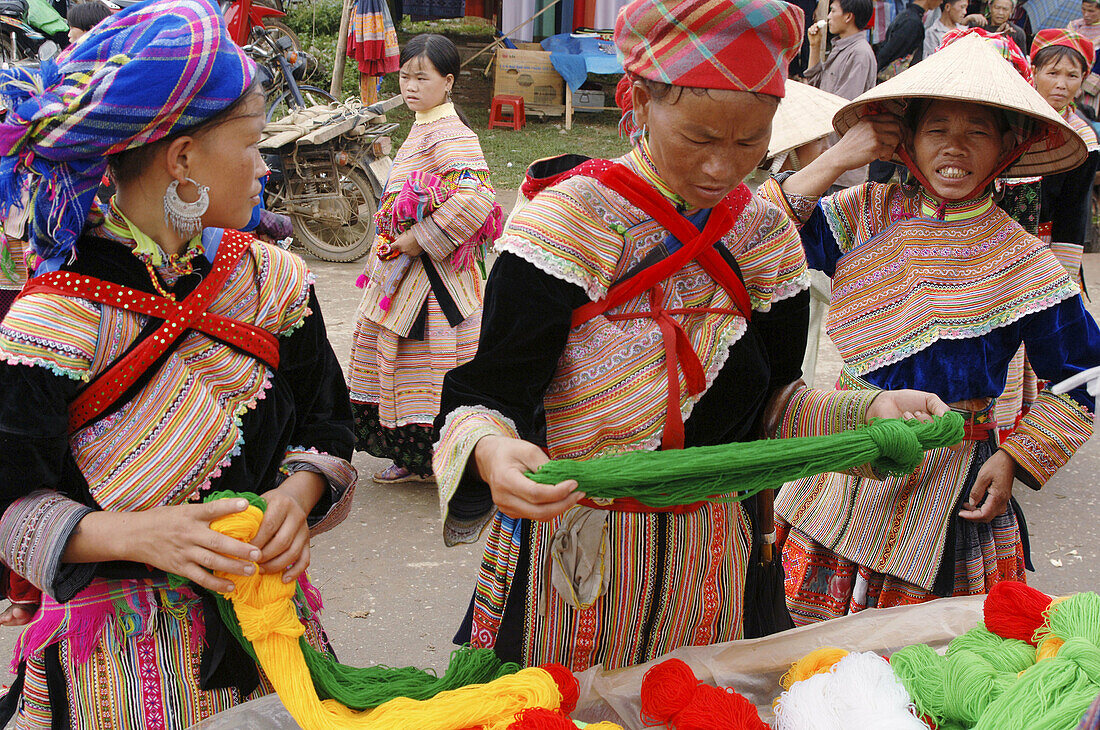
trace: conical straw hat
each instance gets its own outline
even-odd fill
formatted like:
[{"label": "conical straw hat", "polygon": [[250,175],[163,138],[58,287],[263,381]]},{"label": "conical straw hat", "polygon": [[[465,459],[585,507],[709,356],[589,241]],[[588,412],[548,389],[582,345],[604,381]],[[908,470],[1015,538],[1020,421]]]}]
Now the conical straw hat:
[{"label": "conical straw hat", "polygon": [[833,126],[841,135],[872,109],[903,114],[908,101],[915,98],[952,100],[982,104],[1008,111],[1014,128],[1026,130],[1045,127],[1050,132],[1047,138],[1036,142],[1001,175],[1015,177],[1038,176],[1069,170],[1083,163],[1088,153],[1083,140],[1020,74],[985,41],[977,35],[962,38],[885,82],[862,94],[839,111],[833,119]]},{"label": "conical straw hat", "polygon": [[767,156],[771,158],[827,136],[833,132],[832,120],[836,112],[848,103],[847,99],[806,84],[790,81],[786,88],[786,95],[781,99],[772,122],[772,131]]}]

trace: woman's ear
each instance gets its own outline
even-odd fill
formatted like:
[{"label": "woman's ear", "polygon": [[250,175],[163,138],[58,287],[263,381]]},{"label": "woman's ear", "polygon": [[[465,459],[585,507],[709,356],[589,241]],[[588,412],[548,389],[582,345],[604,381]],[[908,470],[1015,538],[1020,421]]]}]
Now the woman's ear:
[{"label": "woman's ear", "polygon": [[1010,129],[1002,134],[1002,158],[1012,153],[1015,149],[1018,143],[1015,133]]},{"label": "woman's ear", "polygon": [[453,74],[448,74],[446,78],[446,93],[450,94],[454,85],[455,77]]},{"label": "woman's ear", "polygon": [[640,80],[635,80],[632,85],[631,94],[635,126],[640,129],[647,126],[648,116],[653,99],[647,87]]},{"label": "woman's ear", "polygon": [[167,145],[161,158],[165,167],[165,172],[172,178],[181,181],[191,176],[195,154],[195,139],[187,134],[174,139]]}]

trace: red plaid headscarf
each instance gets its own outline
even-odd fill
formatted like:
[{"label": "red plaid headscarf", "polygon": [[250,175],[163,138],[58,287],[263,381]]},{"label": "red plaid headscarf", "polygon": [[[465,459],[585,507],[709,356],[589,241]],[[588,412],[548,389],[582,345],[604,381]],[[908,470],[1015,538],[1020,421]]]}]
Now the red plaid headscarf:
[{"label": "red plaid headscarf", "polygon": [[1092,42],[1087,38],[1071,30],[1053,28],[1041,30],[1034,37],[1030,51],[1030,57],[1033,61],[1038,51],[1047,46],[1060,45],[1077,51],[1086,61],[1086,68],[1091,69],[1095,60],[1095,50]]},{"label": "red plaid headscarf", "polygon": [[623,59],[624,70],[631,75],[678,86],[758,92],[783,97],[788,64],[801,47],[804,13],[796,6],[777,0],[634,0],[619,12],[613,38]]},{"label": "red plaid headscarf", "polygon": [[1033,81],[1033,75],[1031,65],[1021,50],[1012,39],[1005,35],[997,33],[992,33],[980,28],[957,28],[946,33],[937,50],[941,50],[959,39],[969,35],[978,35],[991,44],[1003,58],[1009,61],[1016,70],[1030,85]]}]

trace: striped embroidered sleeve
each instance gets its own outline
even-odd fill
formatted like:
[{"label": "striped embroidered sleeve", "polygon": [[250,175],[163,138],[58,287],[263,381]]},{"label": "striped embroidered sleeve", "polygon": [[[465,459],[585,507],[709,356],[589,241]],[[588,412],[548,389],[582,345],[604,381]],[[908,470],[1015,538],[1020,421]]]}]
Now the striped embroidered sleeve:
[{"label": "striped embroidered sleeve", "polygon": [[[776,437],[783,438],[829,435],[865,425],[868,410],[873,400],[882,391],[876,390],[841,390],[829,391],[804,387],[792,393],[780,416]],[[878,478],[871,468],[866,465],[849,471],[852,475],[872,478]]]},{"label": "striped embroidered sleeve", "polygon": [[750,203],[735,226],[734,231],[739,237],[727,245],[733,250],[754,309],[760,311],[768,311],[772,303],[792,297],[809,287],[809,276],[801,243],[797,229],[776,207],[757,199]]},{"label": "striped embroidered sleeve", "polygon": [[473,170],[455,170],[443,177],[455,185],[455,192],[449,197],[427,218],[412,228],[422,249],[434,260],[441,260],[447,257],[460,245],[476,236],[489,217],[495,204],[495,193],[488,180],[488,172]]},{"label": "striped embroidered sleeve", "polygon": [[357,471],[347,460],[310,448],[294,446],[288,449],[280,470],[284,475],[289,475],[299,471],[309,471],[323,476],[328,483],[329,492],[320,502],[317,509],[309,516],[310,534],[313,537],[331,529],[342,522],[348,514],[357,481]]},{"label": "striped embroidered sleeve", "polygon": [[519,434],[514,422],[495,410],[480,406],[462,406],[448,413],[434,449],[433,468],[438,485],[445,544],[449,546],[477,541],[482,531],[495,514],[495,510],[483,511],[468,518],[452,515],[451,502],[458,491],[477,442],[483,437],[491,435],[519,438]]},{"label": "striped embroidered sleeve", "polygon": [[255,240],[252,249],[258,275],[260,290],[259,301],[272,302],[272,306],[265,307],[255,324],[279,336],[287,336],[302,326],[311,313],[310,298],[314,278],[301,257],[272,245]]},{"label": "striped embroidered sleeve", "polygon": [[757,196],[771,203],[781,210],[794,224],[800,227],[807,221],[818,205],[819,198],[792,194],[785,192],[780,185],[786,173],[777,178],[768,178],[757,190]]},{"label": "striped embroidered sleeve", "polygon": [[12,306],[0,326],[0,362],[43,367],[56,374],[75,380],[87,381],[95,356],[99,332],[100,314],[97,306],[87,301],[53,294],[39,293],[17,300]]},{"label": "striped embroidered sleeve", "polygon": [[[0,559],[20,575],[45,592],[60,600],[64,600],[55,589],[62,567],[61,558],[70,538],[82,518],[94,510],[52,490],[40,489],[15,500],[0,517]],[[81,567],[90,574],[95,566],[90,564]]]},{"label": "striped embroidered sleeve", "polygon": [[1001,446],[1016,462],[1019,467],[1016,476],[1033,489],[1038,489],[1048,481],[1092,435],[1093,419],[1086,409],[1067,394],[1057,395],[1045,389],[1013,432]]},{"label": "striped embroidered sleeve", "polygon": [[496,245],[497,250],[512,253],[553,277],[580,287],[594,301],[605,297],[614,277],[616,266],[624,248],[623,234],[613,231],[604,223],[599,208],[619,211],[629,207],[617,194],[605,189],[592,179],[577,175],[541,192],[512,218]]}]

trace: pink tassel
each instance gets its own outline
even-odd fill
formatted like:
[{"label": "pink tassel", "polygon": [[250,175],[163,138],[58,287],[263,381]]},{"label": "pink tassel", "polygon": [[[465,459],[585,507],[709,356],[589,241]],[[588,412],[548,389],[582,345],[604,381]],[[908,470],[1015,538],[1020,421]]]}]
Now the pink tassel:
[{"label": "pink tassel", "polygon": [[47,647],[66,639],[70,639],[73,654],[79,664],[87,661],[101,640],[107,619],[113,612],[113,605],[109,597],[105,583],[93,582],[74,599],[75,606],[61,605],[45,593],[42,597],[42,603],[34,618],[17,640],[11,670],[17,672],[19,663],[33,654],[40,653]]},{"label": "pink tassel", "polygon": [[366,287],[369,282],[369,278],[366,273],[363,273],[358,276],[355,283],[356,287],[362,289]]},{"label": "pink tassel", "polygon": [[380,299],[379,306],[383,311],[389,312],[391,308],[392,304],[391,297],[385,296]]},{"label": "pink tassel", "polygon": [[319,591],[309,580],[306,573],[299,574],[298,583],[304,594],[306,599],[307,605],[312,612],[317,613],[323,609],[323,603],[321,595]]}]

